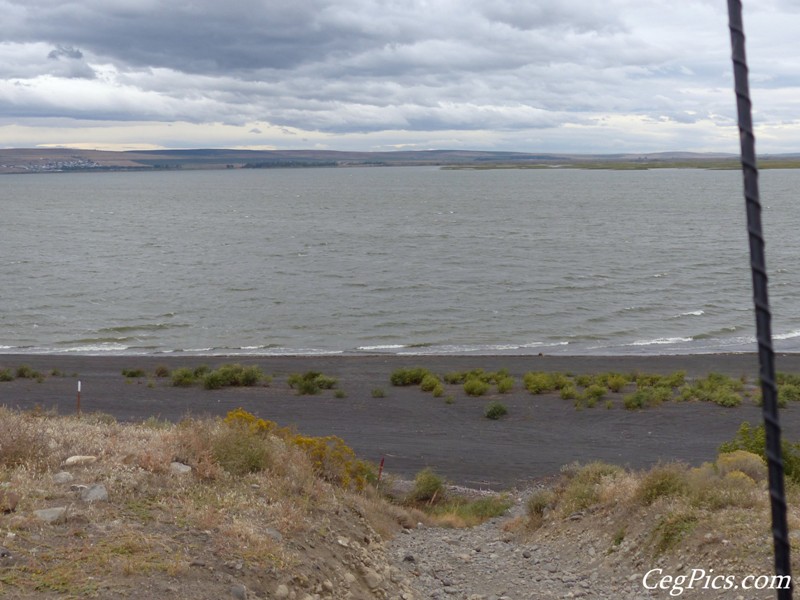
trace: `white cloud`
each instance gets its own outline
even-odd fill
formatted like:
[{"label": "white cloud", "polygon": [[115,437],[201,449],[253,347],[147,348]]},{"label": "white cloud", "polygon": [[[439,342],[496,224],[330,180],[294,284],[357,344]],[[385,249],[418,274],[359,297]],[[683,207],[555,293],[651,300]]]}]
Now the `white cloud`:
[{"label": "white cloud", "polygon": [[[155,0],[0,0],[5,29],[0,56],[0,126],[15,129],[20,144],[54,143],[47,119],[72,119],[71,131],[132,135],[127,123],[149,123],[135,143],[182,147],[249,144],[264,135],[263,145],[325,144],[332,148],[427,147],[438,142],[453,147],[562,151],[651,151],[681,149],[735,150],[734,103],[725,5],[714,0],[688,0],[684,2],[617,0],[542,0],[533,4],[499,0],[245,0],[232,5],[211,0],[163,2]],[[795,49],[800,13],[795,2],[772,0],[748,6],[745,16],[757,122],[766,132],[762,150],[797,150],[795,100],[800,83],[800,62]]]}]

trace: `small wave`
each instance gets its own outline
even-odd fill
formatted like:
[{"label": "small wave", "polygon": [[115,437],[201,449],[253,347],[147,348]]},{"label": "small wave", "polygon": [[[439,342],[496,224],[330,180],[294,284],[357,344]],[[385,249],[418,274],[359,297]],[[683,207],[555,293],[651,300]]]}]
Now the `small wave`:
[{"label": "small wave", "polygon": [[108,337],[88,338],[84,338],[72,340],[65,340],[56,342],[57,347],[58,346],[89,345],[106,344],[122,344],[125,342],[141,341],[140,338],[127,336],[123,337]]},{"label": "small wave", "polygon": [[390,350],[399,349],[403,348],[407,348],[408,346],[401,344],[389,344],[387,345],[361,346],[356,348],[359,351],[367,351]]},{"label": "small wave", "polygon": [[159,323],[148,324],[112,327],[100,329],[99,333],[127,333],[139,331],[157,331],[175,328],[187,328],[191,325],[179,323],[177,324]]},{"label": "small wave", "polygon": [[681,313],[676,317],[691,316],[700,316],[706,313],[705,312],[705,311],[701,309],[698,310]]},{"label": "small wave", "polygon": [[800,337],[800,330],[796,330],[791,332],[783,334],[778,334],[774,335],[774,339],[779,340],[793,339],[794,338]]},{"label": "small wave", "polygon": [[55,349],[55,352],[62,353],[81,353],[85,354],[104,353],[112,353],[123,352],[129,349],[129,346],[113,343],[102,343],[98,344],[89,344],[74,346],[66,348],[61,348]]},{"label": "small wave", "polygon": [[661,345],[672,344],[686,342],[691,342],[693,338],[677,337],[673,337],[669,338],[658,338],[650,340],[641,340],[635,341],[626,345],[633,346],[638,346]]}]

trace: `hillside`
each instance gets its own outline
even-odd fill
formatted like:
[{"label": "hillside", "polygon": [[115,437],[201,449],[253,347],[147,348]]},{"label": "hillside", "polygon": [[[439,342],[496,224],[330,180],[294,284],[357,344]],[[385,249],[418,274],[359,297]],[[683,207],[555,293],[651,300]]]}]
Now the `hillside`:
[{"label": "hillside", "polygon": [[[236,169],[247,168],[305,168],[371,166],[434,166],[458,168],[589,168],[622,169],[677,168],[738,168],[737,156],[715,153],[668,152],[664,153],[586,155],[550,153],[500,152],[453,150],[400,151],[388,152],[355,152],[316,150],[284,150],[262,151],[220,149],[165,150],[117,152],[60,148],[37,149],[0,149],[0,173],[61,172],[116,170]],[[760,158],[762,168],[800,168],[800,159],[795,155],[775,155]]]}]

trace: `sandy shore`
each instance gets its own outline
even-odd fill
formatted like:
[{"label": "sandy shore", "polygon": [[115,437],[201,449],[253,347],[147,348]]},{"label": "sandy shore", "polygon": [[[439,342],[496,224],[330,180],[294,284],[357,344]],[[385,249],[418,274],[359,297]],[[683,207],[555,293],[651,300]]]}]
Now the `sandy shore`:
[{"label": "sandy shore", "polygon": [[[237,406],[310,435],[340,435],[364,458],[378,462],[384,456],[387,471],[406,477],[429,465],[461,485],[503,488],[557,473],[561,466],[573,461],[604,460],[636,468],[675,459],[697,464],[713,458],[720,443],[733,437],[742,422],[760,423],[760,409],[748,403],[732,410],[704,403],[670,403],[642,411],[625,411],[616,397],[614,407],[578,410],[555,395],[532,396],[519,386],[510,394],[470,399],[456,385],[447,390],[456,400],[450,405],[415,388],[393,388],[388,381],[392,371],[400,367],[423,366],[437,373],[476,368],[491,370],[506,368],[517,379],[530,370],[571,372],[576,375],[607,371],[669,373],[684,368],[690,377],[703,376],[713,371],[755,380],[758,372],[757,356],[750,354],[636,357],[497,356],[377,356],[261,357],[0,355],[0,370],[26,364],[48,375],[55,369],[67,376],[47,376],[43,382],[21,379],[0,384],[0,404],[25,410],[37,406],[67,414],[75,412],[78,378],[82,386],[81,400],[83,411],[102,411],[125,421],[143,420],[151,416],[176,421],[187,415],[223,415]],[[269,387],[211,390],[172,387],[167,379],[126,380],[120,370],[142,368],[151,375],[158,364],[170,369],[227,363],[255,364],[275,379]],[[337,378],[347,397],[337,400],[330,391],[314,396],[296,396],[286,383],[287,374],[315,370]],[[781,417],[786,438],[800,441],[800,407],[791,406]],[[500,398],[510,411],[504,419],[493,422],[482,417],[486,403]],[[776,362],[778,371],[800,373],[800,355],[779,355]],[[372,398],[373,388],[383,388],[385,398]]]}]

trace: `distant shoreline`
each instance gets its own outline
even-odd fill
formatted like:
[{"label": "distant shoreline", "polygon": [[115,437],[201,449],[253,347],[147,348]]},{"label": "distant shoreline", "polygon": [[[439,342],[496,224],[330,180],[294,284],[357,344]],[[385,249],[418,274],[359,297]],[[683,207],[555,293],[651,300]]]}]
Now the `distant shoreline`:
[{"label": "distant shoreline", "polygon": [[[760,424],[762,410],[750,401],[735,409],[697,402],[672,402],[639,411],[627,411],[619,405],[578,410],[555,394],[534,396],[523,389],[519,379],[525,371],[553,371],[589,374],[608,371],[669,373],[684,369],[691,378],[718,372],[756,382],[758,371],[757,355],[751,353],[666,356],[409,356],[382,355],[293,357],[0,355],[0,370],[26,364],[46,375],[41,383],[29,378],[0,383],[0,404],[13,408],[54,410],[61,414],[74,414],[78,379],[82,385],[81,401],[83,411],[107,413],[122,421],[142,421],[152,417],[176,422],[188,415],[222,416],[238,407],[310,435],[339,435],[362,457],[376,462],[385,457],[387,471],[406,477],[429,465],[456,483],[476,487],[505,488],[557,473],[565,463],[601,460],[638,468],[676,459],[695,465],[713,459],[719,444],[732,438],[743,421]],[[467,397],[456,387],[447,391],[455,397],[451,405],[414,387],[393,387],[388,379],[395,368],[421,366],[438,373],[479,368],[486,370],[507,369],[518,381],[512,393],[478,398]],[[232,362],[257,365],[274,379],[269,387],[209,389],[172,387],[168,379],[153,376],[156,366],[171,368],[205,366],[213,367]],[[298,396],[286,384],[287,375],[313,370],[335,377],[346,397],[337,399],[331,390],[312,396]],[[800,407],[793,404],[780,415],[787,439],[800,441]],[[483,418],[484,405],[493,400],[504,402],[510,413],[498,422]],[[779,354],[776,359],[777,370],[800,373],[800,354]],[[129,379],[121,374],[122,369],[144,369],[146,377]],[[375,399],[372,391],[380,388],[386,395]]]},{"label": "distant shoreline", "polygon": [[[498,152],[459,150],[434,150],[379,152],[357,152],[318,150],[270,150],[258,151],[214,149],[131,151],[110,151],[61,148],[23,149],[0,149],[0,173],[41,173],[131,171],[159,171],[217,169],[324,168],[394,166],[433,166],[451,169],[537,169],[562,168],[628,170],[667,168],[740,169],[739,157],[734,154],[678,152],[582,155],[563,153]],[[764,169],[776,168],[793,169],[800,168],[800,154],[781,154],[759,157],[760,167]]]}]

